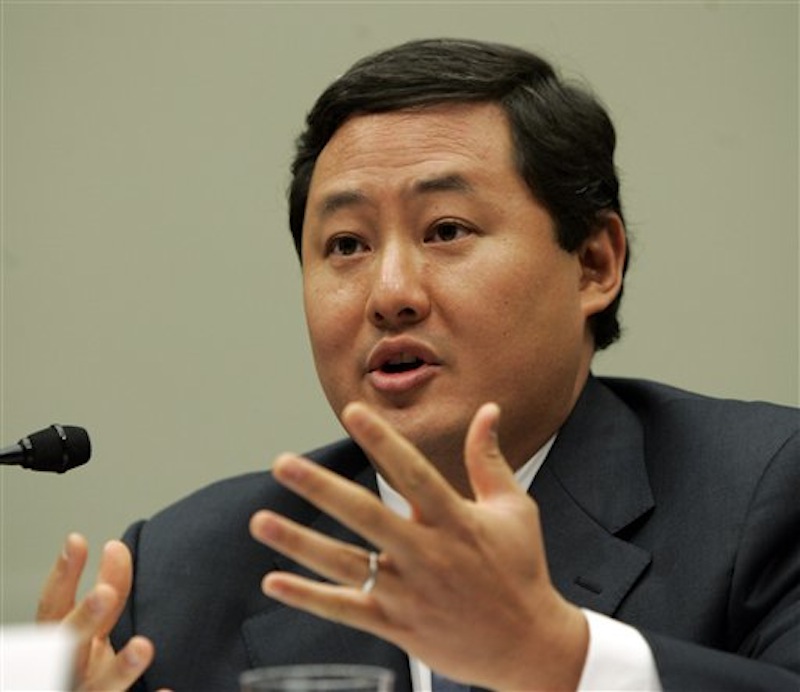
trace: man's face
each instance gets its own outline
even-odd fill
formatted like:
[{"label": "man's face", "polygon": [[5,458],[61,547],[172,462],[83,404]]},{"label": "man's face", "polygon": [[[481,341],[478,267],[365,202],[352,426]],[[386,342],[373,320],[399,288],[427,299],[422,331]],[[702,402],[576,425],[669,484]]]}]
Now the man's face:
[{"label": "man's face", "polygon": [[472,416],[482,403],[495,400],[502,408],[500,443],[513,466],[520,466],[559,427],[570,410],[585,380],[592,352],[579,256],[559,248],[551,216],[534,198],[514,167],[510,132],[505,114],[494,104],[461,104],[353,117],[338,130],[319,156],[311,181],[304,224],[302,247],[305,309],[316,366],[324,390],[337,416],[348,402],[361,399],[375,407],[427,455],[442,466],[461,458],[464,436]]}]

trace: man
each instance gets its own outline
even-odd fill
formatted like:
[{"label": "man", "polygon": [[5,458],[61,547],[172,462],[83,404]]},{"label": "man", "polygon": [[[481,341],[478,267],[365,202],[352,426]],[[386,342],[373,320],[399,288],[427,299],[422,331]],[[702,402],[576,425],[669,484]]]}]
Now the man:
[{"label": "man", "polygon": [[[143,672],[140,688],[232,689],[245,668],[303,662],[361,662],[393,668],[399,689],[431,690],[445,678],[490,689],[797,689],[800,682],[800,516],[797,411],[767,405],[717,401],[647,382],[595,379],[589,374],[593,353],[618,338],[617,314],[627,259],[626,238],[613,159],[615,136],[609,118],[592,97],[560,81],[546,63],[527,52],[492,44],[450,40],[414,42],[368,57],[331,85],[310,112],[293,167],[289,221],[303,267],[305,309],[315,362],[326,396],[352,438],[301,457],[282,455],[268,474],[253,474],[218,483],[132,527],[124,537],[135,561],[119,543],[108,544],[97,586],[84,603],[71,607],[87,548],[72,536],[42,596],[41,619],[70,619],[95,644],[81,666],[88,686],[129,685]],[[102,639],[113,626],[117,656]]]}]

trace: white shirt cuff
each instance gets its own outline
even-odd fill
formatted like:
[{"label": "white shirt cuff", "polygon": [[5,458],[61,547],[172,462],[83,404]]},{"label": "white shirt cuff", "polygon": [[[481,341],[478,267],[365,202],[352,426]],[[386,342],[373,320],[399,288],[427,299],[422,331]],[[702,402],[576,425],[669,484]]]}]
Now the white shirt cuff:
[{"label": "white shirt cuff", "polygon": [[588,621],[590,637],[588,652],[582,675],[578,687],[579,691],[600,690],[661,692],[662,688],[651,649],[639,631],[628,625],[608,617],[586,609],[581,609]]}]

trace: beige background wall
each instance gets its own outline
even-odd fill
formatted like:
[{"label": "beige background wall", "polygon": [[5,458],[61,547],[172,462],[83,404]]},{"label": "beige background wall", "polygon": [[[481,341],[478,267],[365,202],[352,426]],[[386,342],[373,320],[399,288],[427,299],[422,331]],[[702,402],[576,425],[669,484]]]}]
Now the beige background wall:
[{"label": "beige background wall", "polygon": [[301,312],[299,273],[287,231],[284,195],[293,139],[316,94],[358,56],[412,37],[455,35],[506,41],[541,51],[570,75],[590,82],[608,105],[620,131],[619,163],[635,256],[623,309],[625,340],[597,361],[597,372],[649,377],[724,396],[798,403],[798,9],[796,3],[336,3],[2,2],[2,333],[0,445],[54,422],[84,425],[92,435],[95,456],[88,466],[61,477],[10,468],[0,471],[0,563],[2,622],[30,620],[40,584],[67,530],[87,533],[96,555],[103,540],[119,535],[130,522],[216,478],[266,467],[277,451],[309,449],[339,435],[312,371]]}]

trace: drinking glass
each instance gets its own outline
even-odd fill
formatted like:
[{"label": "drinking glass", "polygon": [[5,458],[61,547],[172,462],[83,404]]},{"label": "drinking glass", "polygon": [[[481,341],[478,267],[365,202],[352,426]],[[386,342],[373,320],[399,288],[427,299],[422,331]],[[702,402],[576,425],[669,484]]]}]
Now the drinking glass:
[{"label": "drinking glass", "polygon": [[395,675],[393,671],[375,666],[343,664],[312,664],[261,668],[245,671],[239,676],[240,692],[393,692]]}]

